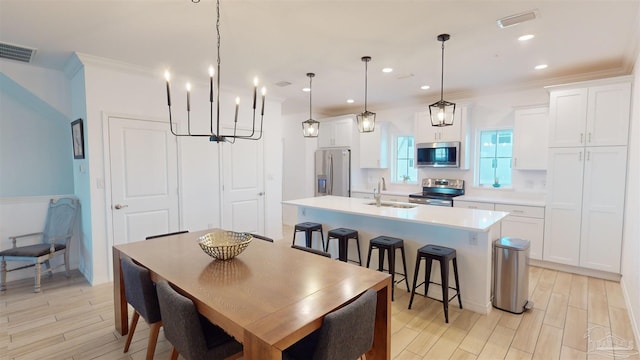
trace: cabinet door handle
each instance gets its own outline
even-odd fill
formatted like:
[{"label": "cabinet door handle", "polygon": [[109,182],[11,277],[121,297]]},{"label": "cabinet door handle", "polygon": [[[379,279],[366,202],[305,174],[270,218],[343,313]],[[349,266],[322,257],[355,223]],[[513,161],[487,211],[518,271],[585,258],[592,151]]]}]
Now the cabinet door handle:
[{"label": "cabinet door handle", "polygon": [[588,132],[588,141],[587,139],[588,143],[591,143],[591,132]]},{"label": "cabinet door handle", "polygon": [[524,211],[520,210],[512,210],[513,213],[524,213]]},{"label": "cabinet door handle", "polygon": [[586,160],[589,161],[590,159],[590,151],[587,151],[586,156]]},{"label": "cabinet door handle", "polygon": [[582,144],[584,140],[584,133],[580,133],[580,144]]}]

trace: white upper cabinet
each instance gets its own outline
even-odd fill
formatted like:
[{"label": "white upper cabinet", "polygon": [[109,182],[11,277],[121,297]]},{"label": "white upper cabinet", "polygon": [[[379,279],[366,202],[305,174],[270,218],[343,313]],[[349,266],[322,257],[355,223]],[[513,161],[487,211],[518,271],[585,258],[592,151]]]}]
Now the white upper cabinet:
[{"label": "white upper cabinet", "polygon": [[454,117],[454,122],[452,126],[436,127],[432,126],[431,124],[428,110],[419,112],[416,114],[415,121],[415,143],[436,142],[463,141],[466,135],[463,131],[466,125],[466,107],[456,105],[456,109]]},{"label": "white upper cabinet", "polygon": [[388,164],[388,142],[387,123],[377,122],[374,132],[364,133],[359,133],[360,153],[360,168],[387,168]]},{"label": "white upper cabinet", "polygon": [[537,107],[533,108],[519,109],[515,110],[514,126],[513,157],[513,169],[522,170],[546,170],[547,166],[548,130],[548,107]]},{"label": "white upper cabinet", "polygon": [[353,145],[352,137],[354,118],[351,116],[344,116],[342,117],[338,117],[335,121],[334,118],[322,120],[320,124],[318,139],[318,148],[337,147],[349,147]]},{"label": "white upper cabinet", "polygon": [[620,146],[628,144],[628,139],[630,112],[631,83],[623,83],[619,84],[607,85],[589,88],[587,120],[586,146]]},{"label": "white upper cabinet", "polygon": [[607,146],[627,145],[629,124],[631,83],[627,81],[623,82],[598,85],[596,81],[590,86],[571,88],[551,89],[550,98],[550,118],[549,147]]}]

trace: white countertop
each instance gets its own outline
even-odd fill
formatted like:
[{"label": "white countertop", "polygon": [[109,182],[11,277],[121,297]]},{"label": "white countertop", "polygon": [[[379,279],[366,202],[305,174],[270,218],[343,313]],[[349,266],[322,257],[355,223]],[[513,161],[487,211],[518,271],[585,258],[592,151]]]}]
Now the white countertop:
[{"label": "white countertop", "polygon": [[507,216],[507,212],[436,206],[411,204],[416,206],[410,209],[368,205],[373,200],[334,196],[324,196],[293,200],[283,201],[283,204],[321,209],[343,213],[390,219],[409,222],[448,227],[481,232],[488,231],[491,226]]}]

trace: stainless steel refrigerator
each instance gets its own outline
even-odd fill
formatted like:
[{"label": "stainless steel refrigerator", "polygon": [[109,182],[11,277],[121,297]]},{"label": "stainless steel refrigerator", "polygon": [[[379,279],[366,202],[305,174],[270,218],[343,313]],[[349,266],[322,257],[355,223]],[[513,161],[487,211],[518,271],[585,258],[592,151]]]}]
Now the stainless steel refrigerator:
[{"label": "stainless steel refrigerator", "polygon": [[350,197],[351,181],[351,151],[347,148],[335,148],[333,149],[320,149],[315,152],[315,196],[333,195]]}]

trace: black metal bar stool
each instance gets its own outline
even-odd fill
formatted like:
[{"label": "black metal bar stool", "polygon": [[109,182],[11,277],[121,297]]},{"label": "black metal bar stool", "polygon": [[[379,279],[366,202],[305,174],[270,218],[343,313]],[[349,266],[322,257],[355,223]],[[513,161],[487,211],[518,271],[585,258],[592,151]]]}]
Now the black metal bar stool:
[{"label": "black metal bar stool", "polygon": [[[448,323],[448,302],[457,296],[460,309],[462,309],[460,294],[456,254],[456,250],[451,248],[429,244],[418,249],[417,255],[412,289],[408,309],[411,309],[412,303],[414,298],[416,287],[425,284],[424,296],[427,298],[429,283],[440,285],[442,289],[442,300],[445,318],[445,322]],[[432,282],[430,279],[432,262],[434,260],[440,261],[441,277],[441,283]],[[416,286],[421,260],[426,259],[425,281]],[[448,282],[449,276],[449,261],[452,261],[455,281],[455,288],[449,286]],[[453,297],[449,298],[448,293],[449,288],[457,291]],[[438,299],[433,299],[439,301]]]},{"label": "black metal bar stool", "polygon": [[[338,229],[333,229],[328,232],[327,244],[323,251],[328,252],[329,243],[332,238],[338,239],[339,243],[339,253],[338,260],[345,262],[351,261],[355,263],[357,262],[360,266],[362,265],[361,258],[360,248],[359,243],[359,236],[357,231],[352,229],[344,228],[336,228]],[[348,243],[349,239],[355,239],[358,252],[358,261],[348,259]]]},{"label": "black metal bar stool", "polygon": [[324,237],[323,235],[322,224],[311,222],[302,222],[304,223],[299,223],[295,225],[294,229],[292,245],[295,245],[296,237],[297,232],[305,232],[305,243],[307,248],[312,248],[312,236],[313,232],[318,231],[320,234],[322,242],[322,251],[325,247]]},{"label": "black metal bar stool", "polygon": [[[379,251],[378,264],[378,271],[384,271],[383,264],[385,251],[388,251],[388,271],[392,278],[392,302],[394,298],[394,294],[395,284],[403,281],[406,283],[407,291],[410,292],[407,276],[406,261],[403,241],[402,239],[385,236],[379,236],[370,240],[367,261],[367,268],[369,267],[372,250],[376,249]],[[395,254],[397,249],[400,249],[402,258],[404,273],[397,273],[395,270]],[[395,278],[395,274],[403,275],[403,279],[396,281]]]}]

